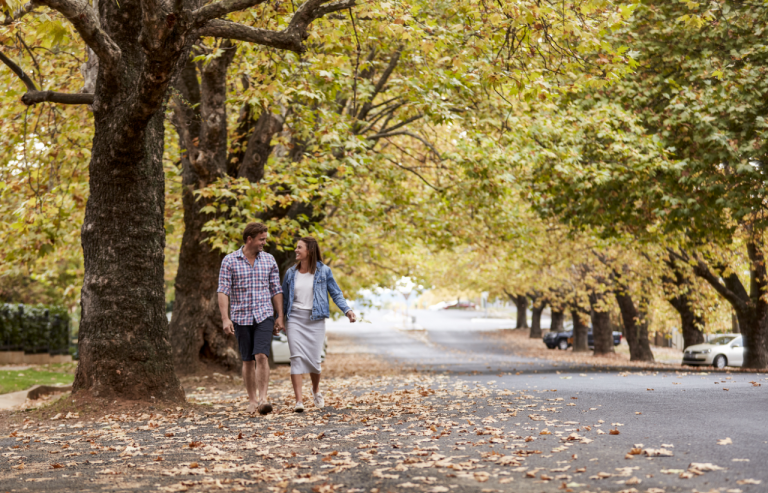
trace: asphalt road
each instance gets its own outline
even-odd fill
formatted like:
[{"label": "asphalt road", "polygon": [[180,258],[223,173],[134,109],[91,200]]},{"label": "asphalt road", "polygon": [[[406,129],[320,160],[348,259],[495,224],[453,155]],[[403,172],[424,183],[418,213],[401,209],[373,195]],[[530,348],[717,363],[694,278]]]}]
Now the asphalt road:
[{"label": "asphalt road", "polygon": [[[354,326],[336,322],[328,329],[353,336],[358,344],[388,359],[499,389],[526,390],[563,398],[575,405],[564,407],[557,417],[560,422],[577,422],[581,425],[593,425],[601,420],[603,429],[617,429],[621,433],[602,441],[599,447],[585,446],[585,455],[574,461],[573,467],[586,466],[589,472],[603,471],[613,473],[619,468],[640,467],[632,473],[643,481],[635,487],[641,492],[655,486],[669,491],[768,491],[768,469],[765,457],[768,452],[768,374],[747,374],[714,372],[709,368],[696,368],[689,372],[663,371],[613,371],[527,358],[510,353],[483,335],[484,331],[510,327],[510,321],[477,320],[478,312],[446,311],[414,311],[420,331],[397,330],[400,321],[382,311],[365,314],[372,323]],[[709,463],[725,469],[683,479],[677,474],[663,474],[661,470],[686,470],[691,463]],[[671,457],[625,459],[625,454],[640,443],[643,448],[665,448],[675,454]],[[628,486],[617,486],[608,479],[594,487],[598,490],[618,491]],[[735,484],[742,479],[760,480],[761,485]],[[548,484],[534,491],[557,491],[556,485]],[[719,439],[732,443],[720,446]],[[537,465],[534,459],[528,465]]]}]

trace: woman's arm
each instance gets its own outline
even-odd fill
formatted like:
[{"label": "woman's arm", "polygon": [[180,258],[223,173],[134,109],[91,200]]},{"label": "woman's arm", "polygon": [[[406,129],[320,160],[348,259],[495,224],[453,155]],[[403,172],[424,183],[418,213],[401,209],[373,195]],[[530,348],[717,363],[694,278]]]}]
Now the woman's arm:
[{"label": "woman's arm", "polygon": [[289,269],[284,276],[284,279],[282,284],[283,298],[283,312],[284,316],[288,315],[289,291],[289,287],[290,282],[289,278],[291,274],[290,269]]},{"label": "woman's arm", "polygon": [[335,280],[333,276],[332,272],[330,268],[328,268],[327,281],[327,286],[328,292],[336,305],[344,314],[347,314],[351,309],[347,304],[341,290]]}]

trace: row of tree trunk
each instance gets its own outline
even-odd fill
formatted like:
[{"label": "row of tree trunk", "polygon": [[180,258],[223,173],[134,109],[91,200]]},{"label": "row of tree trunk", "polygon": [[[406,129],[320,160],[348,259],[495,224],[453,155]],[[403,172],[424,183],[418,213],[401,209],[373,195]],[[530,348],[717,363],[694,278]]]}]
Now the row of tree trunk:
[{"label": "row of tree trunk", "polygon": [[[631,361],[653,361],[654,357],[650,345],[648,329],[650,324],[647,312],[649,300],[645,298],[635,300],[624,280],[623,273],[615,269],[609,278],[597,277],[597,287],[588,293],[589,309],[585,308],[578,303],[572,302],[569,307],[573,321],[573,349],[576,353],[589,351],[588,342],[589,320],[593,330],[593,346],[595,355],[604,355],[614,353],[613,325],[611,321],[609,298],[614,298],[621,316],[622,331],[629,347]],[[669,293],[668,300],[680,315],[682,333],[685,347],[703,342],[704,321],[702,315],[696,312],[690,292],[690,281],[680,269],[675,269],[675,264],[670,259],[670,264],[675,275],[663,278]],[[530,328],[530,338],[542,338],[541,316],[547,305],[552,306],[551,331],[562,331],[565,319],[566,308],[552,301],[540,292],[534,291],[524,294],[506,293],[517,309],[517,328]],[[527,313],[529,305],[532,313],[531,326],[528,327]]]}]

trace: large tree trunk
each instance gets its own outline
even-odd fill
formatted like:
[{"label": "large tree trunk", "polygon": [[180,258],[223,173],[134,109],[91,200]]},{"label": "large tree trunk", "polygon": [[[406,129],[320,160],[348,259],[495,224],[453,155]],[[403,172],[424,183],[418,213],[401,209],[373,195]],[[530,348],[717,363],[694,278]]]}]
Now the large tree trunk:
[{"label": "large tree trunk", "polygon": [[517,314],[516,321],[516,329],[528,328],[527,314],[528,308],[528,300],[527,296],[523,294],[512,297],[514,303],[516,307]]},{"label": "large tree trunk", "polygon": [[588,333],[589,327],[586,321],[590,315],[577,306],[571,309],[574,327],[573,330],[573,346],[572,350],[575,352],[585,352],[589,351],[588,344]]},{"label": "large tree trunk", "polygon": [[85,272],[81,297],[82,316],[79,329],[79,362],[73,388],[74,392],[87,391],[98,397],[118,397],[141,400],[154,398],[165,401],[184,401],[184,393],[173,370],[165,312],[164,267],[164,176],[161,162],[163,147],[163,114],[159,111],[144,129],[135,132],[136,146],[114,149],[115,143],[123,139],[120,134],[134,132],[115,124],[108,118],[97,118],[90,170],[90,191],[82,233]]},{"label": "large tree trunk", "polygon": [[662,277],[664,282],[675,286],[674,293],[667,299],[679,314],[681,322],[681,328],[684,344],[684,348],[704,342],[703,328],[705,327],[704,317],[696,313],[690,293],[691,287],[691,282],[675,264],[674,259],[670,258],[665,262],[674,273],[674,277],[666,276]]},{"label": "large tree trunk", "polygon": [[589,296],[590,303],[592,310],[593,341],[594,347],[594,355],[602,355],[614,353],[613,337],[609,311],[605,302],[605,293],[597,291],[592,291]]},{"label": "large tree trunk", "polygon": [[207,204],[206,200],[196,197],[195,191],[224,175],[227,164],[226,71],[234,51],[228,43],[223,43],[224,54],[200,69],[201,76],[198,80],[198,68],[191,60],[187,61],[175,85],[183,99],[175,99],[174,123],[179,135],[182,169],[182,198],[185,228],[180,250],[179,263],[175,284],[175,298],[170,330],[176,368],[179,373],[195,372],[203,358],[230,371],[241,365],[234,336],[224,334],[217,302],[218,273],[224,254],[211,248],[202,229],[206,222],[214,218],[213,214],[201,212]]},{"label": "large tree trunk", "polygon": [[117,397],[141,400],[184,401],[184,393],[173,369],[165,310],[164,274],[164,176],[162,164],[164,137],[164,101],[166,90],[174,74],[176,62],[185,50],[185,40],[169,24],[149,43],[139,39],[144,18],[137,2],[102,2],[99,6],[102,28],[119,47],[120,54],[106,61],[100,60],[93,108],[95,129],[90,166],[90,192],[81,235],[84,259],[84,277],[81,298],[82,316],[79,329],[79,360],[73,390],[101,397]]},{"label": "large tree trunk", "polygon": [[750,264],[750,304],[753,308],[754,314],[754,322],[743,327],[742,334],[746,340],[743,366],[747,368],[768,368],[768,338],[766,334],[768,330],[768,301],[765,297],[768,293],[768,273],[764,251],[765,246],[761,240],[747,242],[747,247]]},{"label": "large tree trunk", "polygon": [[516,308],[516,329],[528,328],[527,316],[528,304],[528,297],[525,295],[517,295],[510,293],[505,290],[505,292],[510,300],[515,304]]},{"label": "large tree trunk", "polygon": [[638,311],[631,296],[623,287],[619,286],[615,293],[615,295],[621,314],[624,327],[624,333],[629,346],[630,356],[630,361],[653,361],[654,359],[648,338],[648,322],[645,316]]},{"label": "large tree trunk", "polygon": [[555,332],[561,332],[564,330],[565,314],[564,310],[557,310],[553,308],[552,311],[552,315],[550,327],[550,331]]},{"label": "large tree trunk", "polygon": [[206,241],[207,235],[202,231],[203,225],[216,216],[201,211],[208,202],[195,196],[195,191],[228,174],[257,183],[263,176],[265,163],[272,148],[270,142],[273,136],[282,126],[282,120],[265,110],[258,119],[254,119],[250,106],[246,104],[241,110],[235,135],[233,152],[228,154],[226,88],[227,69],[234,55],[234,46],[226,40],[220,46],[224,54],[204,65],[196,65],[189,60],[175,86],[183,97],[175,100],[174,121],[183,151],[181,156],[185,231],[182,240],[175,287],[176,295],[170,328],[176,368],[181,373],[193,372],[204,361],[232,371],[241,365],[235,337],[223,334],[217,299],[218,276],[224,253],[212,249]]},{"label": "large tree trunk", "polygon": [[195,200],[194,188],[187,183],[188,167],[183,170],[183,198],[185,231],[182,239],[178,269],[175,281],[175,298],[170,330],[176,370],[181,373],[191,373],[197,369],[201,360],[206,360],[230,370],[240,367],[240,357],[236,350],[236,341],[233,336],[224,334],[217,299],[218,274],[223,256],[221,252],[211,249],[201,228],[212,216],[199,211],[207,202]]},{"label": "large tree trunk", "polygon": [[532,320],[529,338],[542,338],[541,318],[543,312],[547,305],[546,299],[542,296],[538,294],[529,295],[532,301]]},{"label": "large tree trunk", "polygon": [[[697,259],[694,268],[694,273],[706,281],[731,304],[736,313],[741,331],[746,342],[743,366],[747,368],[766,368],[768,364],[768,348],[766,348],[766,333],[768,329],[768,303],[764,297],[768,289],[768,274],[766,270],[763,240],[753,238],[747,244],[747,251],[750,262],[750,280],[749,293],[745,288],[736,274],[732,272],[727,276],[716,275],[703,260]],[[690,260],[685,254],[682,259],[686,261]],[[726,270],[721,266],[720,271]]]}]

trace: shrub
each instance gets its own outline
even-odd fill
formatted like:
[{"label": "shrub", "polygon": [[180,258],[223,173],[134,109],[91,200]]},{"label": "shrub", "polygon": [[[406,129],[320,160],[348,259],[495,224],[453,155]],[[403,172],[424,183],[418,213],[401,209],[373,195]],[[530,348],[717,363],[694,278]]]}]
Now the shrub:
[{"label": "shrub", "polygon": [[0,308],[0,351],[23,351],[30,354],[42,353],[59,354],[69,354],[70,328],[70,316],[63,307],[51,307],[40,305],[34,306],[19,304],[2,304]]}]

